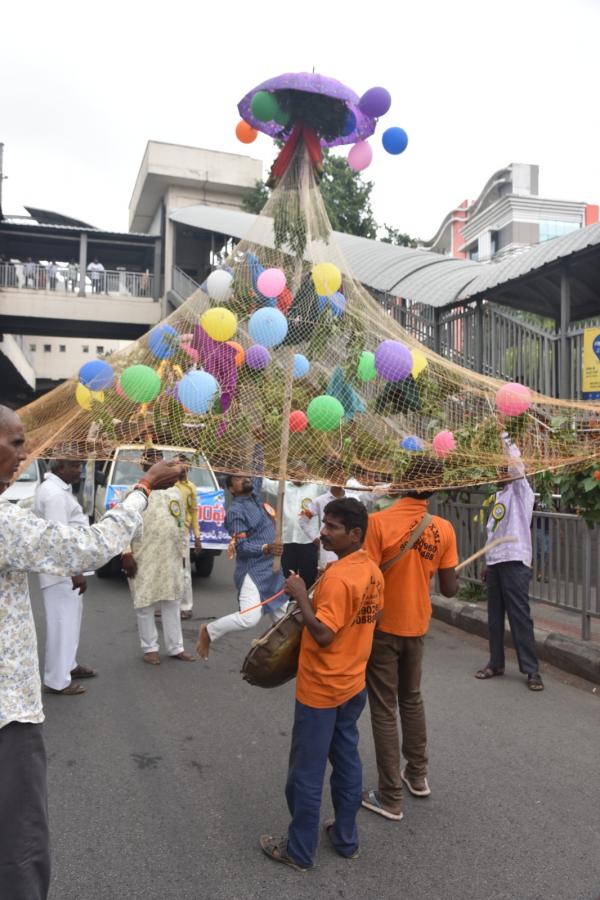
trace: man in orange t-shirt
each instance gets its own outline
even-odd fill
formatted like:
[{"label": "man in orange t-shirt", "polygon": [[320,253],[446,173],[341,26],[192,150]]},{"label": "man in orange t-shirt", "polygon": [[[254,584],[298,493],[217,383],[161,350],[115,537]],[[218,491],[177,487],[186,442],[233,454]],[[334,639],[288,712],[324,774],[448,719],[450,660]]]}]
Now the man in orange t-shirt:
[{"label": "man in orange t-shirt", "polygon": [[[378,791],[368,790],[363,793],[363,806],[391,820],[402,820],[402,781],[414,796],[425,797],[431,793],[427,780],[426,728],[423,702],[420,687],[424,642],[431,616],[430,582],[435,572],[439,572],[440,591],[447,597],[455,596],[458,585],[455,567],[458,563],[456,537],[451,523],[437,515],[433,517],[413,546],[385,571],[385,609],[375,632],[372,651],[367,670],[367,685],[378,772]],[[388,508],[370,516],[365,548],[373,562],[383,566],[399,554],[427,513],[427,501],[432,492],[408,492]],[[400,769],[400,748],[397,720],[398,707],[402,731],[402,751],[406,760],[406,768]]]},{"label": "man in orange t-shirt", "polygon": [[376,621],[383,606],[383,577],[379,569],[361,548],[368,524],[368,514],[363,504],[352,497],[331,501],[325,508],[321,536],[323,547],[336,553],[339,559],[330,564],[317,584],[312,605],[302,579],[295,575],[287,579],[284,590],[300,605],[304,620],[297,679],[295,713],[285,797],[292,817],[286,837],[278,838],[266,835],[260,838],[263,851],[274,860],[301,870],[312,868],[318,841],[322,788],[328,758],[332,762],[331,790],[335,819],[324,826],[334,849],[342,857],[353,858],[358,855],[358,837],[356,817],[361,805],[362,787],[362,767],[358,749],[358,719],[366,703],[365,672],[371,649]]}]

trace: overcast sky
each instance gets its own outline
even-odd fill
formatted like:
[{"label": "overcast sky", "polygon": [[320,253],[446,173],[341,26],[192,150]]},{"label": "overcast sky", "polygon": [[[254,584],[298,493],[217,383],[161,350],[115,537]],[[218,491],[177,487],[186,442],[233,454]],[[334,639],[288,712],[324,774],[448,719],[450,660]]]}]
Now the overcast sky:
[{"label": "overcast sky", "polygon": [[[0,141],[4,142],[3,210],[18,213],[25,204],[58,211],[108,229],[127,230],[129,201],[146,142],[151,139],[231,152],[248,152],[235,138],[238,100],[254,85],[283,71],[315,70],[343,81],[360,94],[373,85],[385,85],[392,95],[392,108],[378,128],[401,125],[409,134],[409,149],[400,157],[387,156],[375,132],[373,165],[364,173],[374,182],[373,203],[376,219],[423,238],[432,237],[445,213],[465,198],[475,199],[491,173],[513,161],[540,164],[540,192],[547,197],[600,203],[600,106],[598,101],[600,30],[600,0],[463,0],[459,4],[441,0],[329,0],[229,2],[113,2],[6,0],[2,5],[0,67]],[[262,134],[248,151],[269,166],[273,157],[271,140]]]}]

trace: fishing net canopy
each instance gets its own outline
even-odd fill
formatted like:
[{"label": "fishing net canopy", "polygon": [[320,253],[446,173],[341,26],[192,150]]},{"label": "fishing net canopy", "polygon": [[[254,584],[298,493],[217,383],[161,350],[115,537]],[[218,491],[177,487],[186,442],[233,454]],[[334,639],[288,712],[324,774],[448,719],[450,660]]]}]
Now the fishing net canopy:
[{"label": "fishing net canopy", "polygon": [[[500,382],[455,365],[415,340],[354,277],[332,231],[319,188],[321,147],[352,142],[348,164],[364,169],[372,151],[367,141],[384,111],[387,92],[360,98],[338,82],[315,75],[285,75],[260,85],[241,100],[238,136],[247,143],[258,127],[284,144],[271,172],[272,192],[261,214],[228,258],[184,304],[148,334],[106,360],[91,360],[70,380],[21,410],[31,456],[107,459],[120,444],[188,447],[199,465],[205,457],[216,471],[283,476],[297,472],[299,461],[307,467],[303,478],[323,483],[353,477],[366,485],[390,483],[398,487],[457,487],[494,481],[506,463],[499,435],[505,429],[520,448],[527,473],[584,463],[600,456],[599,407],[583,402],[560,401],[530,392],[525,385]],[[259,472],[255,450],[258,443],[263,449]],[[400,144],[389,139],[390,152],[398,153]]]}]

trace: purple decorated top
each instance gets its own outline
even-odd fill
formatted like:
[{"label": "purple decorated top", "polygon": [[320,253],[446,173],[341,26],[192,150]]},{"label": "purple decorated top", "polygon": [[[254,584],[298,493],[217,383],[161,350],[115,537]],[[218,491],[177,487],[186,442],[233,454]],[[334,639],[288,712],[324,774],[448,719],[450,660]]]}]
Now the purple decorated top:
[{"label": "purple decorated top", "polygon": [[265,81],[248,92],[237,106],[242,118],[256,129],[273,137],[277,136],[287,129],[276,121],[264,122],[257,119],[252,114],[251,105],[254,95],[260,91],[272,92],[278,90],[296,90],[319,94],[343,101],[356,118],[356,127],[348,134],[339,136],[331,140],[321,138],[321,145],[327,147],[353,143],[368,138],[375,131],[376,119],[365,114],[358,108],[359,98],[355,92],[335,79],[314,73],[286,73]]}]

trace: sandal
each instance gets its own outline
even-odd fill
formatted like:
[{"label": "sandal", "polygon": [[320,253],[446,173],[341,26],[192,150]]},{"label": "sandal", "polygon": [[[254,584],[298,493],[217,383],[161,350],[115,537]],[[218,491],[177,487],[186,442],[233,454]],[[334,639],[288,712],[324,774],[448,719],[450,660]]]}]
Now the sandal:
[{"label": "sandal", "polygon": [[335,852],[340,856],[346,859],[352,860],[357,859],[360,855],[360,847],[357,846],[353,852],[349,854],[342,854],[335,846],[330,832],[335,823],[335,819],[329,819],[324,824],[324,829],[331,844]]},{"label": "sandal", "polygon": [[504,668],[493,668],[489,666],[484,667],[476,672],[474,677],[481,680],[502,676],[504,675]]},{"label": "sandal", "polygon": [[169,657],[170,659],[183,661],[187,662],[191,662],[198,661],[198,657],[193,656],[185,651],[183,651],[180,653]]},{"label": "sandal", "polygon": [[280,862],[300,872],[306,872],[308,869],[299,865],[287,853],[287,837],[283,837],[278,839],[268,835],[263,835],[260,839],[260,846],[264,853],[276,862]]},{"label": "sandal", "polygon": [[43,690],[45,693],[63,695],[74,695],[83,694],[86,692],[86,688],[79,684],[71,684],[63,689],[54,689],[48,686],[44,685]]},{"label": "sandal", "polygon": [[362,796],[362,800],[361,802],[363,807],[384,817],[390,820],[399,821],[403,819],[403,813],[401,812],[396,813],[388,809],[381,804],[378,792],[371,790],[364,790]]},{"label": "sandal", "polygon": [[97,676],[97,670],[92,668],[80,665],[77,665],[70,673],[72,679],[76,679],[89,678]]},{"label": "sandal", "polygon": [[144,662],[157,667],[161,663],[159,654],[156,650],[143,654],[143,660]]},{"label": "sandal", "polygon": [[527,686],[529,690],[536,691],[540,691],[544,690],[544,685],[541,677],[539,673],[534,673],[527,676]]}]

